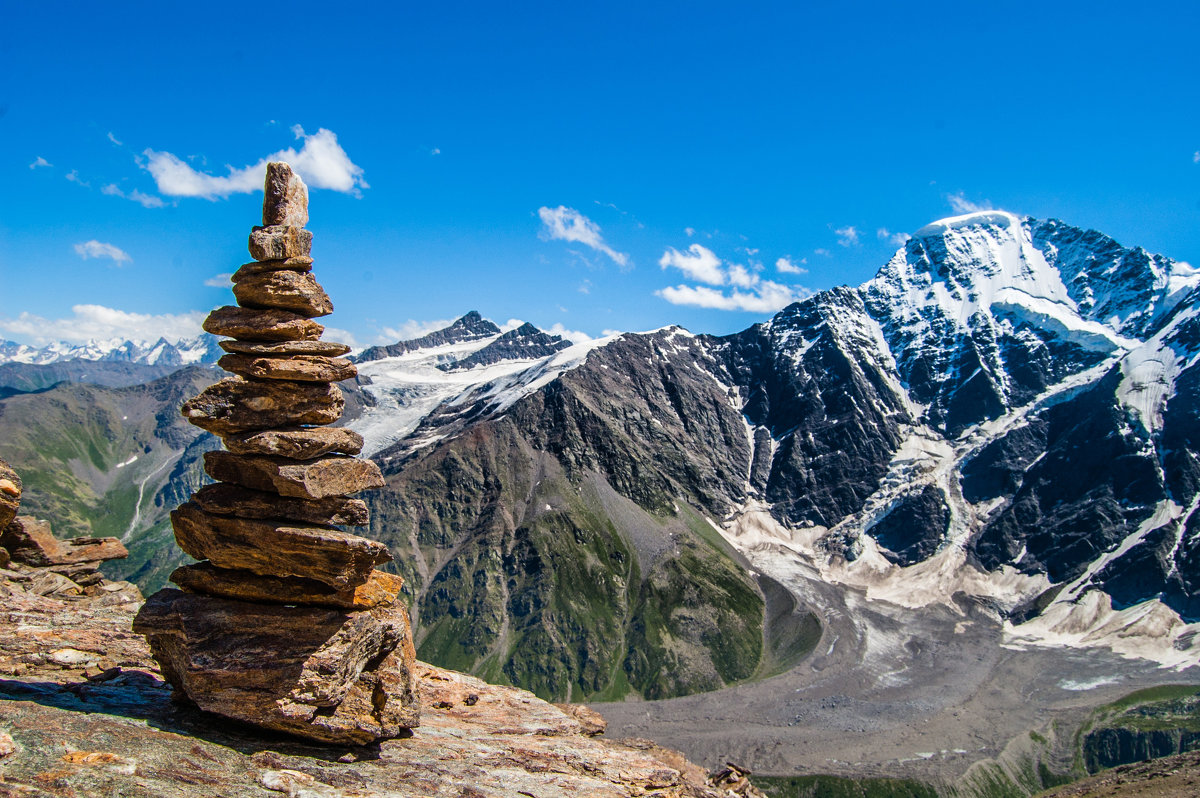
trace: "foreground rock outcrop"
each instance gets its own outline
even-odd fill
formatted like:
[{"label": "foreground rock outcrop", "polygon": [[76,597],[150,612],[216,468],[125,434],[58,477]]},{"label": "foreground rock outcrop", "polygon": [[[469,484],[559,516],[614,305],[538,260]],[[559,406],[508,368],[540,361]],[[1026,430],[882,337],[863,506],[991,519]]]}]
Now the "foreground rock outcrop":
[{"label": "foreground rock outcrop", "polygon": [[413,668],[415,655],[407,611],[396,602],[403,580],[374,570],[392,559],[385,545],[338,529],[336,525],[364,526],[370,520],[365,503],[347,496],[384,484],[376,464],[357,458],[364,440],[354,432],[324,426],[339,420],[345,404],[336,382],[357,374],[342,344],[319,341],[324,328],[312,319],[332,313],[332,302],[311,273],[311,233],[307,232],[307,189],[286,163],[268,164],[262,226],[254,228],[248,245],[255,261],[242,266],[232,277],[237,305],[213,310],[203,325],[209,333],[232,337],[218,365],[237,375],[210,386],[181,407],[187,421],[221,437],[229,450],[205,452],[205,471],[219,483],[201,489],[170,515],[177,544],[201,564],[181,567],[170,578],[183,590],[163,589],[148,600],[134,621],[134,630],[145,635],[167,681],[198,707],[233,719],[327,743],[364,744],[397,736],[420,723]]},{"label": "foreground rock outcrop", "polygon": [[731,784],[728,773],[708,774],[679,755],[642,740],[614,742],[594,737],[604,722],[584,706],[553,706],[520,689],[490,685],[478,679],[417,662],[412,672],[421,697],[422,723],[419,733],[366,746],[317,745],[232,722],[175,699],[143,637],[128,631],[140,600],[109,602],[99,599],[67,601],[37,596],[0,579],[0,627],[13,631],[0,637],[0,796],[152,795],[161,798],[191,796],[383,796],[436,798],[546,796],[705,798],[762,795],[742,780]]}]

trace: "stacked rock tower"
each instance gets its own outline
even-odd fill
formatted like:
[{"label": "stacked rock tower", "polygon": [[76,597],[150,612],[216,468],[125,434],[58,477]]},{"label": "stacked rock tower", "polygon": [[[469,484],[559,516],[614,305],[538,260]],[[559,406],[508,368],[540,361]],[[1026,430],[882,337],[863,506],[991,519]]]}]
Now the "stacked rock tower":
[{"label": "stacked rock tower", "polygon": [[146,635],[168,682],[199,707],[231,718],[325,742],[359,744],[395,736],[419,723],[413,668],[415,655],[406,610],[396,602],[403,580],[374,568],[392,559],[385,545],[335,528],[368,524],[367,505],[349,495],[384,484],[376,464],[356,457],[364,442],[354,431],[328,426],[340,417],[345,403],[336,382],[356,375],[345,345],[319,340],[324,328],[312,319],[332,313],[332,302],[313,276],[306,186],[285,162],[267,165],[262,227],[254,227],[248,243],[253,260],[232,276],[237,305],[215,309],[202,325],[207,332],[228,337],[219,366],[236,375],[216,383],[182,406],[188,421],[221,437],[226,450],[205,453],[205,470],[217,483],[203,487],[170,515],[176,539],[183,551],[202,562],[177,569],[169,578],[183,590],[165,589],[150,597],[135,620],[134,630]]}]

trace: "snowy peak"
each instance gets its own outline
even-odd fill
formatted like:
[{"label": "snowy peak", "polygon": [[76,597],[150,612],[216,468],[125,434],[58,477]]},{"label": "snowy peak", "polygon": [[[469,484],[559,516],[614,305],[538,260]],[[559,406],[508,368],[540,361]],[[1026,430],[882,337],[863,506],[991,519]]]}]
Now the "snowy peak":
[{"label": "snowy peak", "polygon": [[204,332],[195,338],[171,342],[164,338],[154,342],[114,339],[106,341],[93,340],[75,345],[57,341],[40,348],[7,341],[0,342],[0,363],[19,363],[37,365],[46,365],[73,360],[104,362],[120,362],[151,365],[170,366],[215,363],[223,353],[218,346],[216,337]]},{"label": "snowy peak", "polygon": [[439,366],[443,370],[469,369],[478,366],[487,366],[506,360],[533,360],[545,358],[572,345],[560,336],[548,334],[528,322],[501,335],[493,341],[470,355],[456,362]]},{"label": "snowy peak", "polygon": [[407,353],[436,348],[454,344],[464,344],[483,340],[501,334],[501,329],[491,321],[483,318],[477,311],[470,311],[450,325],[421,337],[384,346],[375,346],[367,348],[352,359],[359,364],[403,355]]}]

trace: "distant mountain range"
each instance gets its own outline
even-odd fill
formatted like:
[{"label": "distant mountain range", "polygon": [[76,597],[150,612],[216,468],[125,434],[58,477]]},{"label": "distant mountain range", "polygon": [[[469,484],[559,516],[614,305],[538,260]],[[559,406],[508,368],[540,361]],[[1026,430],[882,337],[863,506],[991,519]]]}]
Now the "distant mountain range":
[{"label": "distant mountain range", "polygon": [[[824,291],[734,335],[696,335],[677,327],[574,344],[527,325],[506,332],[474,312],[430,335],[358,353],[360,377],[346,385],[356,429],[387,476],[387,487],[364,496],[373,507],[370,535],[390,545],[410,590],[421,657],[561,698],[666,697],[775,674],[812,651],[830,619],[851,604],[828,605],[829,590],[913,609],[970,602],[986,608],[1012,645],[1101,645],[1175,666],[1200,662],[1193,642],[1200,616],[1200,271],[1067,224],[989,212],[942,220],[919,230],[867,284]],[[180,395],[207,376],[186,368],[145,387],[109,388],[71,384],[0,400],[0,456],[36,474],[25,482],[36,507],[41,484],[79,492],[80,457],[89,457],[88,490],[112,496],[106,530],[125,524],[139,545],[125,568],[152,587],[178,558],[162,518],[199,478],[195,463],[208,437],[173,422]],[[70,424],[99,425],[86,407],[130,405],[163,420],[125,446],[124,420],[106,415],[100,434],[113,453],[81,454]],[[16,417],[30,446],[8,444]],[[154,450],[143,471],[138,450]]]},{"label": "distant mountain range", "polygon": [[83,344],[52,343],[41,347],[36,347],[0,340],[0,364],[11,363],[46,365],[78,360],[97,362],[114,362],[176,367],[204,363],[214,363],[223,353],[217,343],[218,339],[206,332],[196,337],[171,343],[164,338],[151,342],[115,339],[106,341],[89,341]]}]

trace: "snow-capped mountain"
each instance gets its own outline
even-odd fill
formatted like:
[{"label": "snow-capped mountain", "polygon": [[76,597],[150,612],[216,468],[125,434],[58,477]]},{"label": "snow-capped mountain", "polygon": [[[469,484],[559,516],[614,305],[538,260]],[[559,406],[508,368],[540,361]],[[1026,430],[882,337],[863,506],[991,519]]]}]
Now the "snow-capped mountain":
[{"label": "snow-capped mountain", "polygon": [[82,344],[52,343],[41,347],[19,344],[9,341],[0,341],[0,363],[19,363],[35,365],[47,365],[72,360],[100,362],[117,362],[164,366],[183,366],[197,364],[215,363],[223,353],[217,344],[217,338],[206,332],[192,339],[182,339],[173,343],[162,337],[155,342],[114,339],[104,341],[92,340]]}]

